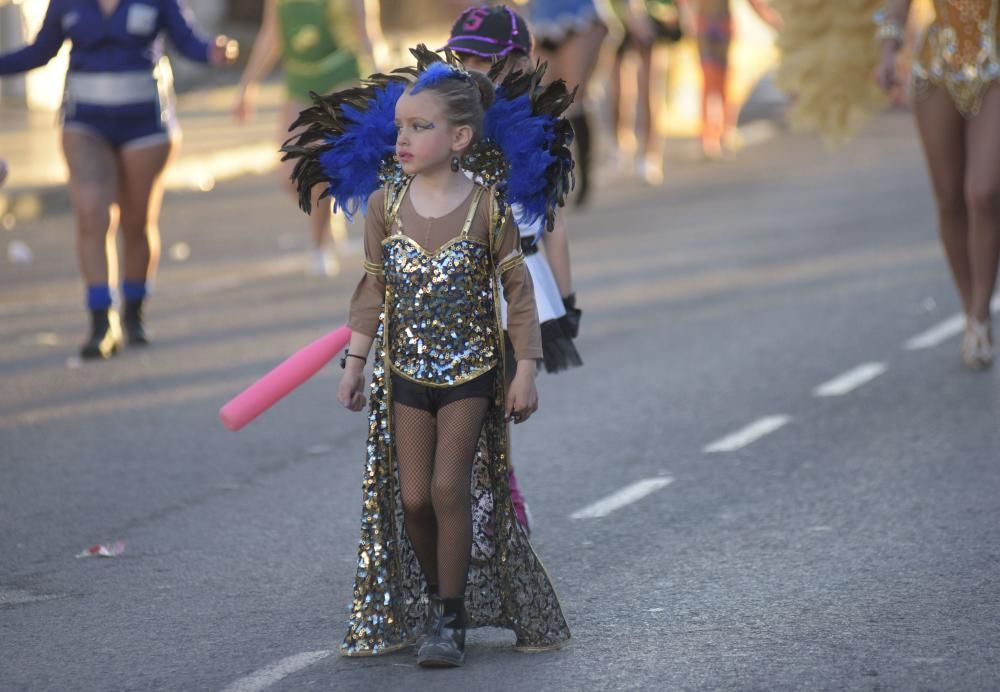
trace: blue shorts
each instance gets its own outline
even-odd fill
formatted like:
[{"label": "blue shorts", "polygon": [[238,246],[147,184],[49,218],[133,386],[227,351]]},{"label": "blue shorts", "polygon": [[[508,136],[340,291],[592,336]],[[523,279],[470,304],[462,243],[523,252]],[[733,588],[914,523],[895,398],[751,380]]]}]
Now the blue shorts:
[{"label": "blue shorts", "polygon": [[539,43],[558,44],[574,34],[587,29],[593,24],[601,20],[594,0],[535,0],[527,6],[525,13],[533,34]]},{"label": "blue shorts", "polygon": [[177,132],[176,123],[172,108],[162,108],[159,102],[148,102],[111,107],[81,103],[65,104],[63,112],[63,128],[83,130],[104,140],[115,149],[148,146],[168,142]]}]

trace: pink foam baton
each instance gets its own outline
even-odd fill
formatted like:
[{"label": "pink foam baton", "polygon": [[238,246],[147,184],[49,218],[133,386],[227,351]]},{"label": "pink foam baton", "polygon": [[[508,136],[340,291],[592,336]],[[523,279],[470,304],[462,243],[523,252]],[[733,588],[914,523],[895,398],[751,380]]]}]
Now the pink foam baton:
[{"label": "pink foam baton", "polygon": [[349,327],[345,324],[296,352],[227,403],[220,409],[219,416],[224,425],[232,431],[238,431],[289,393],[314,375],[348,344],[351,334]]}]

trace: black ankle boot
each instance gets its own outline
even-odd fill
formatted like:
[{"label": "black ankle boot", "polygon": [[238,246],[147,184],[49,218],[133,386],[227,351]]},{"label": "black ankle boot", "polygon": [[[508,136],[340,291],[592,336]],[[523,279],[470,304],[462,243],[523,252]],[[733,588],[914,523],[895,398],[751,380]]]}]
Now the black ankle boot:
[{"label": "black ankle boot", "polygon": [[116,354],[120,350],[122,337],[118,315],[113,309],[96,309],[91,311],[91,335],[81,348],[80,356],[85,359],[106,359]]},{"label": "black ankle boot", "polygon": [[129,346],[146,346],[149,342],[143,324],[143,299],[132,301],[126,301],[123,317],[123,325]]},{"label": "black ankle boot", "polygon": [[443,601],[437,597],[436,591],[429,595],[427,610],[425,616],[422,633],[418,636],[414,644],[414,655],[418,654],[424,644],[438,634],[441,624],[441,620],[444,614],[444,608]]},{"label": "black ankle boot", "polygon": [[569,118],[574,132],[574,140],[576,144],[576,163],[575,170],[577,183],[576,188],[575,206],[580,207],[585,205],[589,198],[589,182],[591,171],[591,155],[592,143],[588,117],[586,113],[581,111],[575,114]]},{"label": "black ankle boot", "polygon": [[417,662],[423,667],[460,667],[464,661],[464,657],[466,630],[466,613],[461,599],[454,599],[458,604],[447,603],[443,608],[443,614],[439,621],[438,631],[423,643],[418,651]]}]

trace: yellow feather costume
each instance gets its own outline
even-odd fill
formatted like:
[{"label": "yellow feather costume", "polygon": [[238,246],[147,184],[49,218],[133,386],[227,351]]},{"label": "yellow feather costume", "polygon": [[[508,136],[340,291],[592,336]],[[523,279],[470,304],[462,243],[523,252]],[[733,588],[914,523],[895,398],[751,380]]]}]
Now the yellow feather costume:
[{"label": "yellow feather costume", "polygon": [[794,98],[790,113],[790,122],[795,129],[821,132],[832,143],[839,143],[855,132],[872,114],[885,106],[886,99],[874,82],[873,75],[879,59],[879,50],[874,38],[874,16],[885,0],[772,0],[772,5],[782,16],[784,25],[778,38],[778,46],[782,53],[777,79],[778,86]]}]

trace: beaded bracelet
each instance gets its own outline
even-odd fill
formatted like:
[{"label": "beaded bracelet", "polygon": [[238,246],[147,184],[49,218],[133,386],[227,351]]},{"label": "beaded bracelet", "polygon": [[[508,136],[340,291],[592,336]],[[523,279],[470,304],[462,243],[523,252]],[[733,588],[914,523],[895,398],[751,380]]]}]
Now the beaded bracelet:
[{"label": "beaded bracelet", "polygon": [[905,39],[905,30],[902,25],[889,19],[885,12],[880,12],[875,15],[875,22],[876,26],[875,35],[875,40],[878,42],[891,41],[895,43],[897,50],[901,47]]}]

